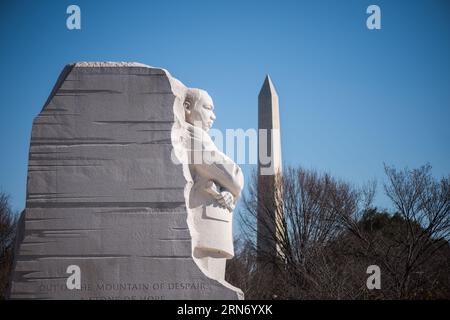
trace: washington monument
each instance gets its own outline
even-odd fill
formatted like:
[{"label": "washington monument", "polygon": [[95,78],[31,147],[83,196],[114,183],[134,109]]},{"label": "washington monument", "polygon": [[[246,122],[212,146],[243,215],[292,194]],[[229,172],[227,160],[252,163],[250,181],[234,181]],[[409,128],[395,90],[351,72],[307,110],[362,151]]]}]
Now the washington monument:
[{"label": "washington monument", "polygon": [[282,171],[282,163],[280,133],[279,104],[278,96],[274,86],[268,74],[259,93],[258,100],[258,126],[259,130],[258,143],[258,197],[257,248],[259,265],[263,265],[272,263],[271,259],[281,255],[280,244],[281,237],[283,236],[283,209],[281,192],[282,192],[280,175]]}]

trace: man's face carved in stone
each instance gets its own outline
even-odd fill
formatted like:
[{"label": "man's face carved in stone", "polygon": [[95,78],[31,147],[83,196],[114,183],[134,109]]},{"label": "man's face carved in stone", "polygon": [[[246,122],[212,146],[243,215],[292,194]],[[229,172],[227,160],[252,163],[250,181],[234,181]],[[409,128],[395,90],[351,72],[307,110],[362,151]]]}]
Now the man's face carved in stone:
[{"label": "man's face carved in stone", "polygon": [[201,126],[203,130],[207,131],[211,128],[213,123],[216,118],[213,111],[214,107],[212,99],[207,93],[201,91],[200,98],[197,103],[190,101],[185,101],[184,106],[185,107],[186,121],[191,124],[195,126]]}]

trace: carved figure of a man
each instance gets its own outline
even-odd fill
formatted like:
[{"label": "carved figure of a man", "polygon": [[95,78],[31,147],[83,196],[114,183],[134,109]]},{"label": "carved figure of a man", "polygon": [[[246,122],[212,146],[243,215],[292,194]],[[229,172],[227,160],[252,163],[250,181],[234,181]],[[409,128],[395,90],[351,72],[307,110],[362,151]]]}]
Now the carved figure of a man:
[{"label": "carved figure of a man", "polygon": [[188,209],[188,224],[191,230],[192,240],[192,250],[194,259],[206,275],[218,280],[224,280],[226,259],[231,259],[234,255],[232,228],[232,220],[233,210],[242,190],[244,181],[240,167],[218,149],[207,132],[211,127],[215,119],[213,100],[205,90],[189,88],[186,93],[183,105],[185,116],[185,140],[190,178],[185,193]]}]

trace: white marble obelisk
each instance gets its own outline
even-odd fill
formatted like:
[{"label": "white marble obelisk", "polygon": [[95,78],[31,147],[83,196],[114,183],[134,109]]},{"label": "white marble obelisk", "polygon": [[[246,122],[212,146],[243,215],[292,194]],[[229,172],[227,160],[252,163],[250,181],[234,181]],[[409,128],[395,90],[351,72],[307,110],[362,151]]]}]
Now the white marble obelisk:
[{"label": "white marble obelisk", "polygon": [[282,191],[279,175],[281,174],[282,166],[280,133],[279,102],[277,93],[269,76],[267,75],[258,97],[258,125],[259,129],[258,150],[258,220],[257,226],[258,230],[257,238],[258,258],[261,264],[267,264],[268,260],[281,255],[280,244],[281,238],[283,234],[283,209],[281,193]]}]

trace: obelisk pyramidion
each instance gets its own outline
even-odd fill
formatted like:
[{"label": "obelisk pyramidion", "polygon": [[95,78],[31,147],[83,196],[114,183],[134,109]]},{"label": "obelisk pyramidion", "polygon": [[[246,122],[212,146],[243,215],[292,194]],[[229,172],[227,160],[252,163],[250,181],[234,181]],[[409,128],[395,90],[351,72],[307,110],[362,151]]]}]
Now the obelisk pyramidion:
[{"label": "obelisk pyramidion", "polygon": [[258,96],[258,125],[259,129],[258,144],[258,206],[257,239],[258,259],[260,264],[268,264],[274,258],[280,255],[280,250],[279,246],[283,228],[283,217],[281,195],[281,188],[279,176],[282,170],[281,144],[280,135],[279,101],[277,92],[268,74]]}]

